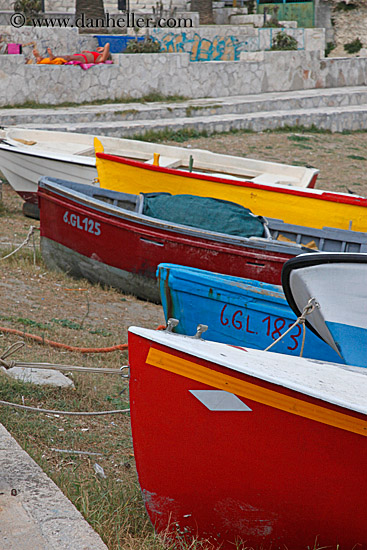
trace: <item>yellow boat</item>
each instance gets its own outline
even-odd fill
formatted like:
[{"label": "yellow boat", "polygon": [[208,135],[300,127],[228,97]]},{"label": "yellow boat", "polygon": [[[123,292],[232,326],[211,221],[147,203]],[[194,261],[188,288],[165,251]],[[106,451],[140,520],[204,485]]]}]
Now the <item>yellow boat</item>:
[{"label": "yellow boat", "polygon": [[[252,179],[225,173],[199,171],[194,169],[162,166],[160,155],[156,154],[151,163],[137,161],[114,155],[105,154],[101,143],[95,138],[96,164],[100,186],[107,189],[134,194],[156,192],[167,192],[173,194],[190,194],[216,198],[235,202],[249,208],[254,214],[282,220],[287,223],[318,228],[326,226],[363,232],[367,232],[367,199],[356,195],[336,193],[282,184],[269,183],[264,177],[264,184],[258,176]],[[216,154],[207,152],[209,156]]]}]

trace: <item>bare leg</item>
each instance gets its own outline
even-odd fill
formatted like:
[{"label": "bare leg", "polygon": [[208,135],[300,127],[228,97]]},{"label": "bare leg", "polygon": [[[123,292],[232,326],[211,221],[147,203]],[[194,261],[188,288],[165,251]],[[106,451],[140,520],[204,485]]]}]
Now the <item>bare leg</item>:
[{"label": "bare leg", "polygon": [[32,52],[33,54],[36,59],[37,64],[38,63],[43,59],[40,55],[39,52],[36,47],[32,50]]},{"label": "bare leg", "polygon": [[47,52],[49,56],[50,60],[52,60],[56,58],[56,57],[61,58],[67,61],[74,61],[72,60],[80,61],[80,56],[78,55],[67,55],[69,54],[63,55],[64,54],[55,56],[52,52],[50,48],[47,48]]},{"label": "bare leg", "polygon": [[97,63],[103,63],[108,59],[110,52],[110,44],[108,43],[106,43],[101,54],[97,57],[96,62]]},{"label": "bare leg", "polygon": [[49,56],[49,59],[52,60],[55,58],[55,57],[50,48],[47,48],[47,52]]}]

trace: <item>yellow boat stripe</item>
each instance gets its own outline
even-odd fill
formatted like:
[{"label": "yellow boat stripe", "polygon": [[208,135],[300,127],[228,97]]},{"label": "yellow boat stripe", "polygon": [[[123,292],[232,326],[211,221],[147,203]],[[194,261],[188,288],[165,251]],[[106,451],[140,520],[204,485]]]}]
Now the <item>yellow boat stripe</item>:
[{"label": "yellow boat stripe", "polygon": [[280,410],[361,435],[367,436],[367,422],[351,416],[341,413],[271,390],[259,386],[216,371],[151,347],[147,356],[146,363],[165,370],[225,391],[235,394]]}]

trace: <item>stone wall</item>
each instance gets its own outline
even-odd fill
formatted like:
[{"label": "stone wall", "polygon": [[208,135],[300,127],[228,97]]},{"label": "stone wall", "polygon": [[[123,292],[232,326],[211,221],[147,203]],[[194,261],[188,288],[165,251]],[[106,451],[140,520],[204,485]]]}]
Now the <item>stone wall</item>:
[{"label": "stone wall", "polygon": [[51,66],[25,65],[23,56],[0,56],[0,105],[12,105],[32,101],[56,105],[65,102],[80,102],[101,99],[117,99],[125,97],[141,97],[152,92],[158,92],[165,95],[181,95],[192,98],[228,96],[266,92],[363,85],[367,85],[367,58],[321,58],[320,52],[290,51],[286,52],[269,52],[241,53],[241,61],[190,63],[188,53],[125,55],[114,55],[114,65],[99,65],[85,71],[76,66]]},{"label": "stone wall", "polygon": [[[152,29],[151,36],[160,43],[163,52],[190,53],[190,61],[240,60],[241,52],[271,49],[273,37],[282,29],[264,28],[259,29],[243,26],[216,26],[203,26],[191,29]],[[325,51],[325,36],[324,29],[287,29],[286,32],[297,40],[299,49]]]},{"label": "stone wall", "polygon": [[[211,25],[184,29],[151,29],[150,35],[161,44],[162,51],[166,53],[190,53],[190,61],[232,61],[239,60],[241,52],[270,49],[273,37],[280,30],[268,28],[258,29],[250,27],[227,25]],[[73,53],[84,49],[89,50],[95,49],[98,44],[97,39],[91,35],[80,35],[77,28],[43,28],[24,27],[19,29],[9,26],[0,26],[0,34],[6,35],[7,42],[12,42],[25,44],[34,41],[41,55],[45,55],[47,46],[52,48],[56,54]],[[295,37],[299,44],[299,49],[324,51],[325,44],[324,29],[287,29],[287,33]],[[31,57],[32,45],[24,49],[25,57]],[[128,33],[134,35],[133,29]],[[144,34],[143,29],[140,34]]]},{"label": "stone wall", "polygon": [[[0,34],[5,36],[7,42],[12,42],[24,44],[31,42],[35,43],[41,55],[45,55],[47,46],[52,48],[55,54],[64,54],[77,52],[84,49],[89,50],[93,50],[98,46],[98,42],[96,38],[90,35],[80,35],[77,28],[42,28],[24,27],[17,29],[11,26],[0,26]],[[28,58],[33,57],[32,54],[33,45],[23,48],[24,55]]]}]

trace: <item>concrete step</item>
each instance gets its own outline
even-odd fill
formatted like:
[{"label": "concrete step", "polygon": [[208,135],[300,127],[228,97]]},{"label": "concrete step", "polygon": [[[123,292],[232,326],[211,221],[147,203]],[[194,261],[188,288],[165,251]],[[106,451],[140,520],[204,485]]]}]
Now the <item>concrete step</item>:
[{"label": "concrete step", "polygon": [[148,120],[74,123],[27,124],[27,128],[74,132],[121,137],[130,137],[136,135],[142,135],[148,131],[155,131],[191,129],[199,132],[204,131],[209,133],[220,132],[225,132],[236,129],[259,131],[287,126],[302,126],[309,127],[314,124],[317,128],[339,132],[345,130],[358,130],[367,128],[367,102],[361,105],[299,109],[292,109],[281,111],[268,111],[244,114],[231,114],[174,118],[158,120]]},{"label": "concrete step", "polygon": [[320,109],[328,107],[354,106],[367,104],[367,86],[358,87],[321,89],[302,91],[282,92],[215,98],[196,99],[179,102],[145,103],[129,103],[34,109],[15,108],[11,109],[0,109],[0,126],[22,126],[30,124],[38,125],[101,123],[111,124],[112,122],[141,121],[160,121],[164,119],[189,118],[201,119],[205,117],[232,115],[244,115],[253,113],[287,111],[302,109]]}]

